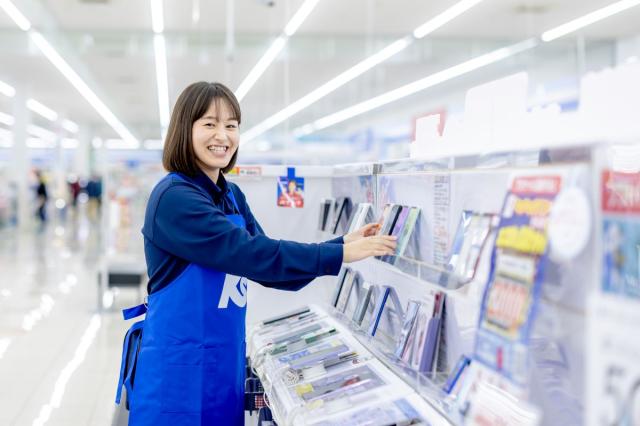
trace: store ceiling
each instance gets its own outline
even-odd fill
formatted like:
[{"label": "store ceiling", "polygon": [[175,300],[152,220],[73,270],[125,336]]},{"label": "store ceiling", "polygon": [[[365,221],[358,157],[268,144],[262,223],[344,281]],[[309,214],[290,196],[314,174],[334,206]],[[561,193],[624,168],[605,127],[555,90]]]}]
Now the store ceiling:
[{"label": "store ceiling", "polygon": [[[76,58],[74,65],[126,126],[140,139],[158,138],[159,126],[150,8],[147,0],[13,0],[31,19],[35,27],[47,35],[65,57]],[[454,4],[458,0],[322,0],[290,42],[288,47],[269,68],[243,101],[244,129],[251,127],[397,38],[411,33],[415,27]],[[288,124],[275,129],[280,132],[300,125],[496,47],[535,35],[554,26],[609,4],[613,0],[487,0],[428,37],[292,118]],[[235,0],[235,43],[231,60],[226,59],[227,0],[164,0],[170,99],[171,105],[185,85],[198,80],[218,80],[236,88],[299,6],[303,0],[274,0],[274,6],[266,6],[267,0]],[[93,133],[104,138],[115,137],[114,133],[75,90],[39,52],[4,13],[0,10],[0,80],[25,88],[31,96],[81,124],[91,124]],[[639,33],[640,12],[637,8],[592,26],[584,32],[588,39],[611,39]],[[416,96],[415,103],[424,99]]]}]

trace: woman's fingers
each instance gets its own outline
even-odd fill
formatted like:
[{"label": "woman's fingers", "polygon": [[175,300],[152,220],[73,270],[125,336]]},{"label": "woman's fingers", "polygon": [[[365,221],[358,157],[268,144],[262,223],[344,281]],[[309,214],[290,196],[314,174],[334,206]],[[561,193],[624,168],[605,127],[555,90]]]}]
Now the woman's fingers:
[{"label": "woman's fingers", "polygon": [[374,238],[375,243],[389,249],[395,249],[397,245],[396,238],[397,237],[391,236],[378,236],[376,237],[372,237],[373,240]]},{"label": "woman's fingers", "polygon": [[376,235],[380,227],[380,224],[376,223],[370,223],[361,228],[362,235],[365,237],[368,237]]}]

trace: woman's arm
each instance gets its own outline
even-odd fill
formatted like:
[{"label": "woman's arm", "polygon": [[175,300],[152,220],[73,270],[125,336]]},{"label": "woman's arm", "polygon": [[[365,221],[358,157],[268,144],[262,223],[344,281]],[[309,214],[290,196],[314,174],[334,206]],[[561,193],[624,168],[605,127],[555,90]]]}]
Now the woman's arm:
[{"label": "woman's arm", "polygon": [[[229,185],[239,203],[239,208],[246,222],[246,229],[252,236],[259,235],[265,235],[264,231],[253,214],[249,206],[243,193],[234,185]],[[271,282],[260,280],[254,280],[265,287],[290,291],[297,291],[303,288],[312,281],[315,277],[310,279],[294,280]],[[344,242],[343,237],[339,237],[332,240],[326,241],[326,243],[333,244],[343,244]]]},{"label": "woman's arm", "polygon": [[[316,244],[306,244],[289,241],[270,239],[263,234],[255,218],[247,222],[247,230],[235,226],[218,208],[212,208],[210,200],[202,193],[185,185],[175,185],[168,188],[160,195],[157,206],[153,211],[155,218],[146,218],[152,225],[142,230],[148,238],[160,248],[188,261],[235,275],[244,276],[255,281],[274,284],[289,283],[286,287],[299,288],[316,277],[323,275],[337,275],[342,264],[343,248],[341,244],[326,243]],[[249,230],[254,230],[255,235],[250,234]]]}]

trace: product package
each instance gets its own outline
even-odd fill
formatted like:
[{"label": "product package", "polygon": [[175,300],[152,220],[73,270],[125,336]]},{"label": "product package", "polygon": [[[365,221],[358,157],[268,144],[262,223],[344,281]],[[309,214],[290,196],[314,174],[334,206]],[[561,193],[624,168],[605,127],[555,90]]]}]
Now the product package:
[{"label": "product package", "polygon": [[352,211],[352,203],[350,197],[341,197],[336,200],[336,206],[334,220],[332,230],[333,234],[345,234],[349,227],[349,222],[351,217]]},{"label": "product package", "polygon": [[401,330],[403,318],[403,311],[397,294],[394,288],[385,285],[382,289],[379,299],[376,304],[373,317],[369,329],[369,334],[373,337],[385,348],[390,351],[393,351],[398,336]]},{"label": "product package", "polygon": [[[388,214],[385,216],[383,212],[383,221],[380,228],[379,235],[390,235],[396,223],[398,216],[401,211],[403,207],[399,205],[395,204],[389,204],[388,210]],[[387,211],[387,206],[385,206],[385,214]]]},{"label": "product package", "polygon": [[299,317],[310,312],[310,308],[306,306],[301,308],[267,319],[261,323],[266,326],[270,325],[274,325],[276,324],[294,317]]},{"label": "product package", "polygon": [[420,213],[420,209],[416,207],[410,207],[407,214],[404,224],[400,233],[398,236],[398,239],[396,251],[396,256],[404,256],[410,241],[412,235],[417,223]]},{"label": "product package", "polygon": [[327,344],[316,345],[292,354],[279,358],[280,363],[288,364],[292,369],[302,369],[318,363],[328,359],[332,359],[343,354],[352,352],[352,349],[341,341],[337,339]]},{"label": "product package", "polygon": [[341,426],[345,425],[360,426],[388,426],[392,425],[413,426],[417,426],[421,425],[426,426],[429,424],[408,399],[404,398],[399,398],[386,401],[382,401],[361,406],[344,412],[327,419],[323,419],[310,423],[314,426]]},{"label": "product package", "polygon": [[[406,206],[398,206],[398,213],[395,222],[389,232],[389,235],[395,236],[399,243],[399,238],[404,228],[409,214],[410,208]],[[389,255],[387,256],[382,256],[380,259],[386,262],[393,263],[394,259],[394,256]],[[397,254],[397,247],[396,252]]]},{"label": "product package", "polygon": [[345,279],[348,273],[350,273],[351,269],[347,267],[342,267],[338,274],[335,287],[330,302],[332,307],[336,307],[338,300],[340,296]]},{"label": "product package", "polygon": [[293,389],[298,396],[307,403],[311,403],[315,406],[320,406],[329,402],[340,398],[346,395],[352,395],[364,392],[377,387],[385,385],[384,380],[367,365],[364,365],[334,374],[309,382],[296,385]]},{"label": "product package", "polygon": [[359,299],[362,285],[361,277],[359,273],[350,269],[347,272],[335,307],[337,311],[346,314],[349,306],[351,316],[352,316]]},{"label": "product package", "polygon": [[372,284],[371,284],[362,290],[362,296],[352,318],[352,320],[356,326],[360,326],[364,324],[368,324],[367,318],[370,321],[371,316],[373,315],[373,311],[375,307],[375,302],[377,299],[378,287]]},{"label": "product package", "polygon": [[437,359],[439,351],[443,319],[445,294],[441,292],[437,292],[435,296],[435,304],[433,314],[428,323],[420,357],[419,371],[426,374],[435,372],[437,368]]},{"label": "product package", "polygon": [[401,331],[394,350],[394,355],[414,370],[424,373],[430,373],[436,370],[438,352],[442,326],[445,294],[441,292],[431,292],[427,293],[422,301],[412,300],[408,302]]},{"label": "product package", "polygon": [[299,350],[319,342],[336,334],[337,334],[337,330],[333,327],[317,330],[301,336],[296,339],[289,340],[285,343],[275,346],[270,350],[270,354],[273,356]]},{"label": "product package", "polygon": [[447,393],[455,397],[457,395],[465,376],[467,369],[471,363],[471,359],[465,355],[461,355],[458,361],[453,369],[449,375],[446,382],[443,386],[443,390]]},{"label": "product package", "polygon": [[319,218],[318,223],[318,230],[323,231],[327,231],[327,226],[331,221],[335,203],[335,198],[322,198],[320,202]]},{"label": "product package", "polygon": [[373,222],[373,209],[371,203],[359,203],[353,216],[348,229],[347,234],[355,231],[367,224]]},{"label": "product package", "polygon": [[497,215],[476,213],[469,211],[463,211],[457,231],[454,240],[448,262],[447,269],[459,277],[465,280],[470,280],[474,277],[483,247],[493,226],[493,222],[497,219]]},{"label": "product package", "polygon": [[410,300],[407,305],[407,306],[400,335],[396,347],[395,356],[401,359],[405,359],[405,354],[410,353],[411,343],[412,338],[415,334],[414,329],[416,325],[417,315],[421,305],[421,303],[414,300]]}]

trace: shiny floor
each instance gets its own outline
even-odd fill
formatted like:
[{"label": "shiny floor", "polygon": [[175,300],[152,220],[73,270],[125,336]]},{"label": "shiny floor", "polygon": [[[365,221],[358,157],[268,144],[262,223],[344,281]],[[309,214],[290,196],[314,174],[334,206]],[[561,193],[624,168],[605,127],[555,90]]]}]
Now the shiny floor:
[{"label": "shiny floor", "polygon": [[[52,223],[41,229],[37,227],[23,232],[8,228],[0,231],[0,425],[112,425],[116,411],[114,400],[122,338],[126,325],[115,309],[98,313],[96,281],[96,272],[101,245],[97,224],[83,218],[71,218],[65,223]],[[129,291],[119,294],[117,304],[135,303],[138,293]]]},{"label": "shiny floor", "polygon": [[[122,339],[129,324],[122,319],[121,309],[139,303],[142,294],[134,289],[124,289],[118,292],[109,309],[98,309],[98,299],[107,304],[111,302],[98,296],[97,277],[100,262],[105,251],[98,220],[89,220],[81,211],[77,215],[70,212],[65,219],[56,216],[46,227],[31,226],[28,230],[19,231],[14,228],[0,228],[0,425],[97,426],[118,426],[127,424],[128,413],[114,402],[121,357]],[[250,425],[256,424],[256,417],[246,415],[245,424]]]},{"label": "shiny floor", "polygon": [[134,303],[138,300],[138,292],[130,290],[120,292],[112,309],[98,312],[97,281],[97,267],[102,250],[98,224],[78,215],[69,217],[64,222],[56,220],[42,229],[34,225],[30,230],[0,229],[0,425],[101,425],[126,424],[126,419],[114,403],[122,340],[127,324],[123,321],[118,308]]}]

